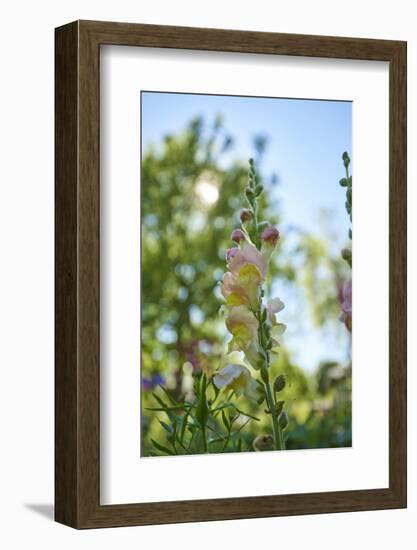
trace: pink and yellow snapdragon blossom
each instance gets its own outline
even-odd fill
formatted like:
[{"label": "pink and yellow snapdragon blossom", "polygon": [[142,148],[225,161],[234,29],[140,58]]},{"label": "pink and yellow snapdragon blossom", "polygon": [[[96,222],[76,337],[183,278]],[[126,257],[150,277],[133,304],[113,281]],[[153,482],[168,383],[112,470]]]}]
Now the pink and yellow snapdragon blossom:
[{"label": "pink and yellow snapdragon blossom", "polygon": [[[245,364],[260,373],[259,385],[263,388],[263,397],[267,400],[268,410],[272,417],[272,429],[275,449],[285,449],[280,420],[282,406],[277,404],[276,395],[270,380],[270,353],[276,352],[279,345],[278,337],[285,331],[286,326],[278,321],[277,315],[285,306],[279,298],[272,299],[265,305],[263,301],[264,292],[263,285],[266,279],[269,261],[278,243],[280,236],[279,231],[265,222],[257,223],[258,207],[257,200],[263,189],[258,182],[253,163],[251,160],[248,185],[246,192],[249,208],[242,210],[240,216],[241,226],[232,232],[231,239],[236,245],[226,251],[227,271],[224,275],[220,287],[226,304],[221,308],[226,315],[225,324],[232,337],[229,343],[228,354],[242,353],[245,359]],[[214,376],[214,384],[220,389],[225,387],[234,390],[236,395],[249,394],[248,388],[253,386],[253,378],[250,370],[245,366],[234,361],[229,363]]]}]

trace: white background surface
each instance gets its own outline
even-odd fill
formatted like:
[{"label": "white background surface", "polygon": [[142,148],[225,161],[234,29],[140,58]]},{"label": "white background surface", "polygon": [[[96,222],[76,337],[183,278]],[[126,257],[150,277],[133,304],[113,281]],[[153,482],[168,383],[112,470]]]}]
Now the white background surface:
[{"label": "white background surface", "polygon": [[[1,517],[0,544],[8,550],[27,547],[65,550],[74,548],[133,549],[149,547],[176,549],[238,546],[247,549],[269,544],[291,548],[349,549],[370,544],[379,549],[412,549],[416,548],[417,486],[417,346],[415,334],[417,326],[416,290],[417,266],[417,215],[416,168],[417,26],[413,2],[374,2],[352,1],[342,5],[326,0],[289,2],[228,2],[213,0],[209,3],[154,1],[141,4],[125,0],[107,1],[17,2],[1,6],[2,32],[0,36],[2,62],[0,115],[1,127],[1,178],[2,194],[0,204],[1,243],[0,300],[0,365],[2,376],[0,387],[0,417],[2,440],[0,456]],[[404,510],[182,525],[77,532],[51,522],[53,495],[53,69],[53,27],[78,18],[234,28],[273,31],[400,39],[409,41],[408,93],[409,97],[409,324],[409,509]]]},{"label": "white background surface", "polygon": [[[236,54],[173,51],[108,46],[101,49],[101,194],[100,198],[101,246],[101,351],[101,500],[102,504],[251,496],[324,491],[383,488],[388,486],[388,146],[388,64],[383,62],[328,60]],[[353,266],[353,448],[206,456],[139,458],[140,436],[140,310],[140,185],[139,181],[140,121],[139,91],[149,89],[163,91],[218,93],[349,100],[353,101],[353,152],[355,191],[353,198]],[[382,159],[377,163],[369,163],[369,143],[372,143],[372,157]],[[241,476],[230,475],[231,471],[247,472],[243,483]],[[373,388],[372,407],[369,407],[369,387]],[[200,477],[201,470],[217,474]],[[368,223],[371,211],[373,224]],[[375,209],[376,195],[380,201]]]}]

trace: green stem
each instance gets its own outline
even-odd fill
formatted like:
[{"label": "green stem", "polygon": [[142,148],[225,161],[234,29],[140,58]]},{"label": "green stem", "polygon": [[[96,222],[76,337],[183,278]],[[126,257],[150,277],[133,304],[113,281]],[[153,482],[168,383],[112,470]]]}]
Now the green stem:
[{"label": "green stem", "polygon": [[204,423],[201,427],[202,440],[203,446],[203,452],[206,453],[208,452],[208,445],[207,440],[206,427]]},{"label": "green stem", "polygon": [[283,437],[276,412],[277,410],[275,397],[271,389],[270,376],[269,354],[268,354],[263,345],[264,335],[261,311],[260,308],[256,315],[259,323],[259,331],[258,338],[259,344],[263,352],[265,361],[265,371],[267,374],[267,381],[263,380],[266,400],[272,419],[272,427],[274,443],[274,450],[284,450],[285,448]]},{"label": "green stem", "polygon": [[267,404],[271,414],[272,420],[272,425],[274,442],[274,446],[275,450],[283,450],[283,444],[281,431],[276,413],[276,409],[271,389],[269,382],[264,384]]}]

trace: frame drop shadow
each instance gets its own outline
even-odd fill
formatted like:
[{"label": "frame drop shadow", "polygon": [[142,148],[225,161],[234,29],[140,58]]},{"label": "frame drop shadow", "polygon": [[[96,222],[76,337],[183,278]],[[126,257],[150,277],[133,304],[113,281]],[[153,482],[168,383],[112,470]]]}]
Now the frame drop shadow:
[{"label": "frame drop shadow", "polygon": [[25,503],[24,506],[28,509],[44,517],[51,521],[54,521],[54,505],[52,504],[36,504],[38,503],[33,504]]}]

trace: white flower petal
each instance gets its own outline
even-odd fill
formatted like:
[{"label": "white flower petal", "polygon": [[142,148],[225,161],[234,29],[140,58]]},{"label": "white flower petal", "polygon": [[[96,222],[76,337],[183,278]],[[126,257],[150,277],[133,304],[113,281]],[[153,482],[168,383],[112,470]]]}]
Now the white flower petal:
[{"label": "white flower petal", "polygon": [[221,363],[222,367],[231,364],[245,366],[244,357],[244,356],[243,352],[239,351],[232,351],[232,352],[222,357]]},{"label": "white flower petal", "polygon": [[271,332],[272,337],[275,338],[278,336],[282,335],[285,331],[286,329],[286,325],[282,323],[278,323],[272,327]]},{"label": "white flower petal", "polygon": [[248,387],[253,381],[250,371],[245,366],[233,364],[228,364],[214,376],[213,381],[215,385],[218,389],[227,388],[227,387],[235,391],[236,395],[238,396],[247,391]]},{"label": "white flower petal", "polygon": [[285,306],[283,302],[278,298],[274,298],[274,299],[269,300],[267,304],[268,313],[271,315],[275,314],[283,310]]}]

